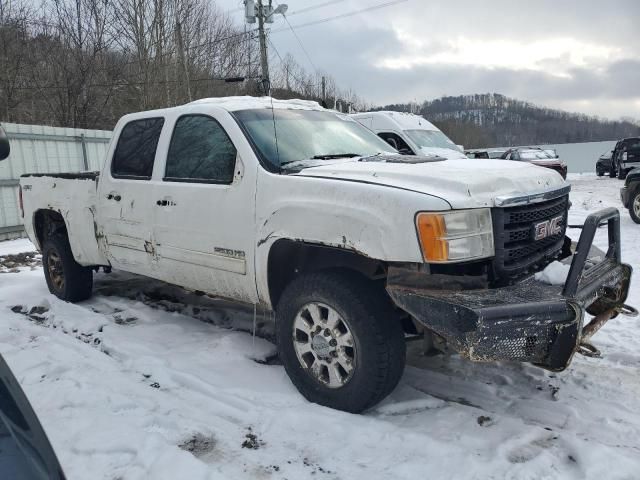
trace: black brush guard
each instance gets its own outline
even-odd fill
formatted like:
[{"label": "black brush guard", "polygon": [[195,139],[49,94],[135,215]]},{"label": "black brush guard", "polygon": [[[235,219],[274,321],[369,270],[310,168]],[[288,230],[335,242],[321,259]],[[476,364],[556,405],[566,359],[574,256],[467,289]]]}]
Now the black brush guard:
[{"label": "black brush guard", "polygon": [[[516,284],[502,288],[467,290],[438,290],[421,287],[414,282],[403,283],[400,276],[389,278],[387,289],[395,303],[429,329],[444,338],[450,347],[472,360],[479,361],[512,360],[532,363],[551,370],[562,370],[568,366],[574,353],[581,347],[583,336],[587,339],[608,320],[624,309],[632,271],[629,265],[621,263],[620,218],[617,208],[608,208],[590,215],[586,220],[574,254],[564,261],[572,260],[565,286],[553,286],[537,281],[531,276]],[[609,246],[606,254],[591,247],[598,228],[603,222],[607,222]],[[584,312],[597,316],[591,324],[583,328]]]}]

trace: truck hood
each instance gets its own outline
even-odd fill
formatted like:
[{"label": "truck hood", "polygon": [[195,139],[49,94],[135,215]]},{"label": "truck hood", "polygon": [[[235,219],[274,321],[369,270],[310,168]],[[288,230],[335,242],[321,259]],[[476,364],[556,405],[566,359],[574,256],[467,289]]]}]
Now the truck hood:
[{"label": "truck hood", "polygon": [[420,153],[427,156],[437,156],[452,160],[457,159],[467,159],[466,155],[459,151],[447,148],[433,147],[420,147]]},{"label": "truck hood", "polygon": [[524,195],[556,187],[560,188],[568,185],[556,171],[522,162],[482,159],[466,159],[418,163],[390,163],[349,159],[326,163],[301,169],[295,176],[330,178],[338,180],[360,182],[409,190],[441,198],[450,204],[453,209],[487,207],[495,206],[495,198],[499,196]]}]

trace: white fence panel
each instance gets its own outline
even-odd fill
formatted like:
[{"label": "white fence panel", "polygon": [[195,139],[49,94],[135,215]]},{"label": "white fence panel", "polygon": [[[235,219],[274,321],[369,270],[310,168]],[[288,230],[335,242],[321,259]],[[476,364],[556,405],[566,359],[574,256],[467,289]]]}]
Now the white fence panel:
[{"label": "white fence panel", "polygon": [[46,173],[77,172],[100,169],[107,151],[112,131],[79,129],[5,123],[3,125],[11,144],[11,154],[9,158],[0,162],[0,240],[22,235],[23,230],[18,205],[18,182],[21,175],[27,173]]}]

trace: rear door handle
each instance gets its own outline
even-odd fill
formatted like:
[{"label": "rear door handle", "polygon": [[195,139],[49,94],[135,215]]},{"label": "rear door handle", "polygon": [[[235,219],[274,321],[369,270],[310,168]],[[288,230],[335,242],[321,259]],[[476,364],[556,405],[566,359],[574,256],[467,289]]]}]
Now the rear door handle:
[{"label": "rear door handle", "polygon": [[176,206],[176,203],[170,198],[164,198],[166,199],[157,200],[156,204],[159,206]]},{"label": "rear door handle", "polygon": [[117,202],[119,202],[121,200],[121,196],[119,194],[109,193],[106,198],[109,200],[114,200]]}]

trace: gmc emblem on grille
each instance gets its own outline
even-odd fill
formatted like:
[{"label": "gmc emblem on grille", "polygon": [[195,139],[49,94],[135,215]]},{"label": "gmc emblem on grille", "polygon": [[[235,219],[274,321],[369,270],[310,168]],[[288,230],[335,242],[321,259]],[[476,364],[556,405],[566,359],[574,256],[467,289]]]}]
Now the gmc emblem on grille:
[{"label": "gmc emblem on grille", "polygon": [[552,236],[559,234],[562,230],[562,223],[564,219],[564,215],[560,215],[549,220],[535,224],[533,234],[535,242],[546,238]]}]

